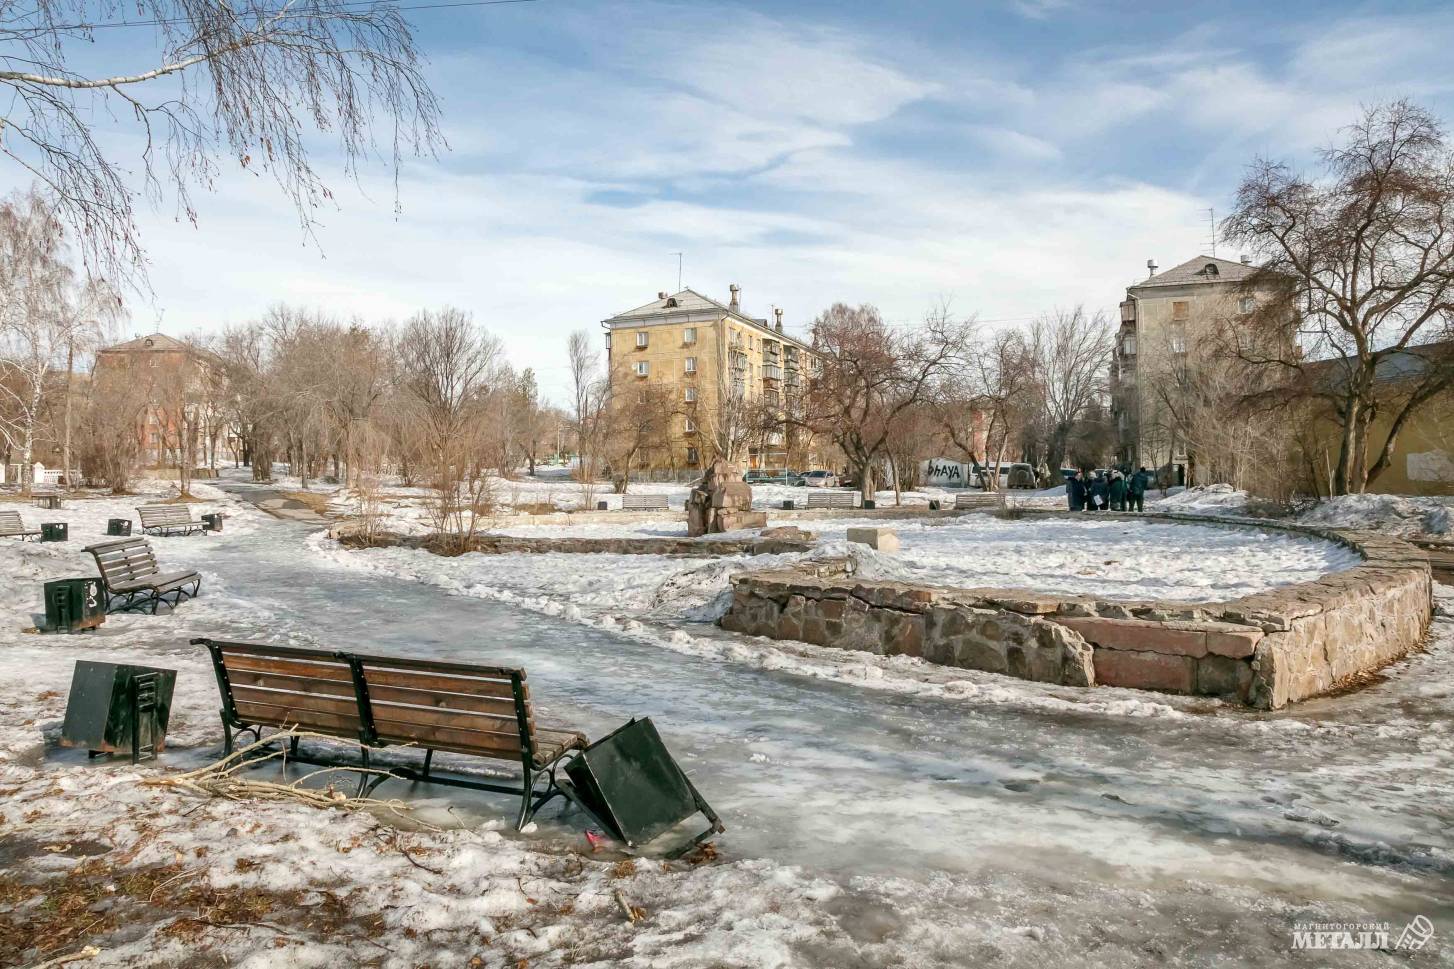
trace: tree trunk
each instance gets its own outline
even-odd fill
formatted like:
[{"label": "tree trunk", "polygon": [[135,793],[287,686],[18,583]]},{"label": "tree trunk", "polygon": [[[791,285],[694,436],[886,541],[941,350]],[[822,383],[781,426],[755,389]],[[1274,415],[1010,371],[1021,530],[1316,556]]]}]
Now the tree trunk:
[{"label": "tree trunk", "polygon": [[72,401],[74,354],[74,343],[67,341],[67,363],[65,387],[64,418],[62,460],[62,469],[68,488],[74,488],[76,483],[71,480],[72,454]]}]

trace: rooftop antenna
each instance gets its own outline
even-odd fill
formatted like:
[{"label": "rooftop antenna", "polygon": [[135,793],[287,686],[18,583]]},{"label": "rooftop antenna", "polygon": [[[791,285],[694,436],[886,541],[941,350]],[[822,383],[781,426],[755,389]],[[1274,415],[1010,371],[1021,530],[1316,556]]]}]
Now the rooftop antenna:
[{"label": "rooftop antenna", "polygon": [[670,253],[678,257],[678,279],[677,292],[681,291],[683,287],[682,282],[683,268],[683,262],[684,252],[677,251],[679,252]]},{"label": "rooftop antenna", "polygon": [[1216,225],[1213,208],[1209,207],[1207,210],[1209,222],[1210,236],[1210,255],[1216,259],[1217,234]]}]

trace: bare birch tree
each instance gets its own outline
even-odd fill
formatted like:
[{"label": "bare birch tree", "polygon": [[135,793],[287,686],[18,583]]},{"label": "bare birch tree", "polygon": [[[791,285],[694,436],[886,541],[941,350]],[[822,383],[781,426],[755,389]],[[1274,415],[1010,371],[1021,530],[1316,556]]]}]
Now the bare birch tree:
[{"label": "bare birch tree", "polygon": [[[182,216],[196,220],[189,192],[217,179],[225,157],[244,169],[267,172],[295,207],[305,232],[312,226],[311,211],[332,197],[312,162],[313,130],[333,136],[348,178],[381,141],[396,170],[404,153],[431,153],[440,143],[437,102],[425,78],[412,32],[397,6],[385,3],[358,4],[342,0],[310,0],[305,5],[253,0],[222,4],[196,0],[101,0],[0,0],[0,88],[6,102],[0,120],[0,157],[45,185],[57,199],[61,217],[77,234],[86,265],[113,279],[143,274],[142,245],[135,222],[133,171],[139,172],[152,202],[171,196]],[[138,151],[127,157],[97,133],[97,119],[105,117],[130,125]]]}]

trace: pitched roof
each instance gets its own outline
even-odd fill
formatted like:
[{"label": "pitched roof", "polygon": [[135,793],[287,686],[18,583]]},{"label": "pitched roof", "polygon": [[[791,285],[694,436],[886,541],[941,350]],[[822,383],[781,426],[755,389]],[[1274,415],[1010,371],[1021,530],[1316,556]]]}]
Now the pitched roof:
[{"label": "pitched roof", "polygon": [[724,315],[732,315],[746,322],[764,324],[766,320],[757,320],[701,294],[687,287],[676,294],[669,295],[607,319],[606,323],[637,321],[643,318],[699,312],[719,312]]},{"label": "pitched roof", "polygon": [[1129,286],[1127,290],[1139,290],[1149,288],[1233,282],[1240,282],[1258,271],[1259,267],[1210,256],[1201,255]]},{"label": "pitched roof", "polygon": [[771,338],[811,350],[809,344],[798,338],[776,330],[764,319],[752,317],[686,287],[678,292],[616,315],[603,321],[604,326],[627,326],[675,320],[689,322],[713,320],[729,317],[754,327]]},{"label": "pitched roof", "polygon": [[154,352],[173,351],[188,351],[192,348],[187,344],[159,332],[144,336],[140,336],[128,341],[108,347],[103,348],[102,352],[137,352],[150,351]]}]

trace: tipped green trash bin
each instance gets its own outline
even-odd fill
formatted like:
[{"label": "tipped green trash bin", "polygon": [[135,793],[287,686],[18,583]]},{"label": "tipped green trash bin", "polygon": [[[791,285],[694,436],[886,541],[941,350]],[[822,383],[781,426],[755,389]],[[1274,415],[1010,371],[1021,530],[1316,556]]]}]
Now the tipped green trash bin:
[{"label": "tipped green trash bin", "polygon": [[711,825],[680,848],[678,854],[724,829],[717,815],[701,796],[666,747],[650,718],[634,719],[585,749],[564,768],[568,779],[559,782],[564,793],[618,839],[633,849],[659,838],[685,820],[700,812]]}]

